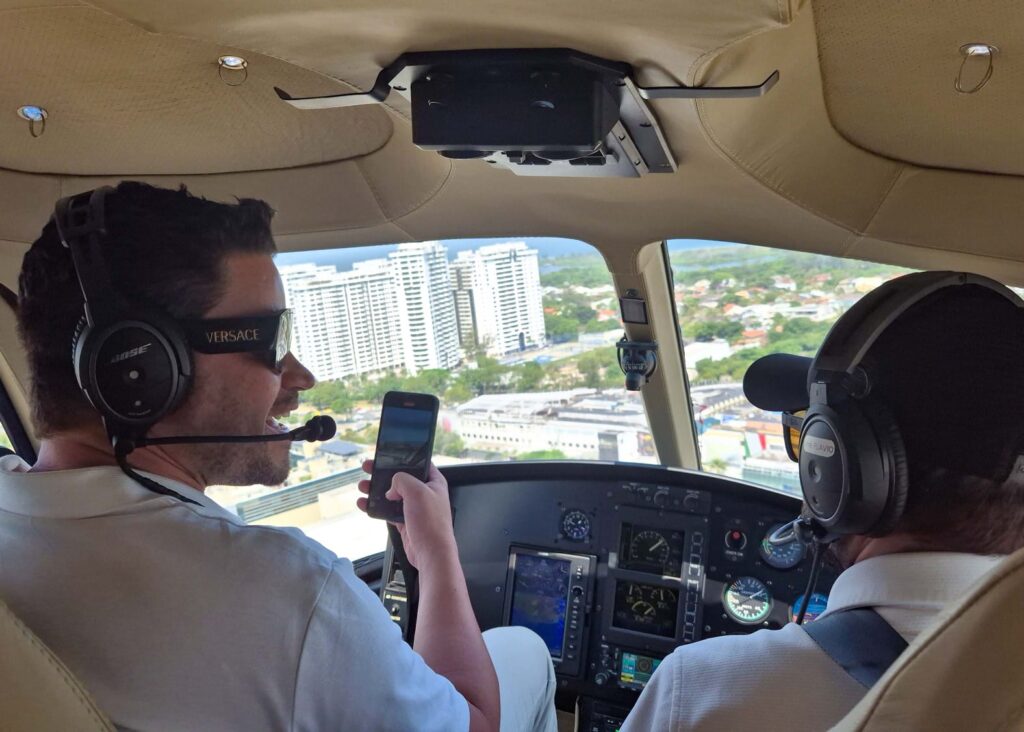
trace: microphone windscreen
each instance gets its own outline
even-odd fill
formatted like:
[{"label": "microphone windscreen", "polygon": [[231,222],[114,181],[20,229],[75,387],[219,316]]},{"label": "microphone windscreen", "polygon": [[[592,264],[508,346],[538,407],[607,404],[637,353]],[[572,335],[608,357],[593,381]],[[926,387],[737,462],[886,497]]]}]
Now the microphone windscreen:
[{"label": "microphone windscreen", "polygon": [[771,354],[757,360],[748,367],[743,380],[743,390],[746,397],[751,404],[767,411],[799,411],[808,407],[809,401],[807,382],[808,372],[813,362],[812,358],[785,354]]},{"label": "microphone windscreen", "polygon": [[320,415],[309,420],[306,425],[307,433],[305,439],[310,442],[330,440],[336,434],[337,426],[333,418],[325,415]]}]

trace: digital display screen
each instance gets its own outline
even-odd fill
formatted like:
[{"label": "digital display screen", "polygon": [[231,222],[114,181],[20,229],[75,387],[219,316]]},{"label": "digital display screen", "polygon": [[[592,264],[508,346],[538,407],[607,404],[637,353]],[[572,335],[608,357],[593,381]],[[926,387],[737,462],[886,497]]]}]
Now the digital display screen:
[{"label": "digital display screen", "polygon": [[622,653],[619,675],[620,684],[630,689],[641,689],[647,684],[654,672],[660,664],[662,660],[627,652]]},{"label": "digital display screen", "polygon": [[553,658],[557,661],[562,656],[565,634],[571,561],[529,554],[515,554],[513,593],[509,624],[527,627],[537,633],[545,642]]},{"label": "digital display screen", "polygon": [[619,580],[616,585],[615,600],[612,625],[617,628],[674,639],[676,634],[678,607],[678,590],[673,588]]},{"label": "digital display screen", "polygon": [[684,545],[684,532],[670,529],[623,523],[622,526],[618,568],[651,573],[664,576],[681,577]]},{"label": "digital display screen", "polygon": [[430,448],[429,442],[435,416],[431,410],[387,406],[383,409],[374,464],[375,469],[386,469],[391,470],[413,466],[425,468]]}]

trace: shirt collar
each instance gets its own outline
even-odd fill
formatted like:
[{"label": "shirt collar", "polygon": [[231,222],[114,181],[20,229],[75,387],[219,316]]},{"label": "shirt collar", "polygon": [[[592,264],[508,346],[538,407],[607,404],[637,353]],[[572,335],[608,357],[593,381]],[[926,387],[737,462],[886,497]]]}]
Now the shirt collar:
[{"label": "shirt collar", "polygon": [[42,518],[72,519],[153,509],[175,505],[191,507],[206,515],[214,515],[242,524],[241,519],[220,506],[204,493],[182,483],[157,474],[139,471],[143,475],[196,502],[200,506],[191,506],[175,498],[154,493],[131,479],[115,466],[98,466],[78,469],[28,473],[30,466],[17,455],[0,456],[0,511]]},{"label": "shirt collar", "polygon": [[996,566],[1005,557],[948,552],[906,552],[879,556],[858,562],[840,574],[833,586],[828,599],[827,613],[858,607],[880,607],[916,609],[937,611],[953,600],[961,598],[971,586]]}]

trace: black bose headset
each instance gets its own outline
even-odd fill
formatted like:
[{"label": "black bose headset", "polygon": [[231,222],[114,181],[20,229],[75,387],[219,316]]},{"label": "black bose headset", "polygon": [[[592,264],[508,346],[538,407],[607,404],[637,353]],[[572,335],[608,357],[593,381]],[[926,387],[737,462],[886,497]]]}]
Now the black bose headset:
[{"label": "black bose headset", "polygon": [[106,236],[105,199],[115,189],[104,187],[58,200],[53,217],[62,245],[70,251],[84,300],[84,313],[76,328],[72,344],[74,370],[80,387],[90,402],[102,416],[111,439],[140,437],[154,424],[180,404],[190,388],[193,370],[191,351],[180,325],[157,313],[128,309],[121,299],[104,262],[104,240]]},{"label": "black bose headset", "polygon": [[892,413],[872,392],[872,372],[863,364],[866,354],[883,332],[915,305],[942,289],[971,285],[983,287],[1024,309],[1024,300],[998,282],[978,275],[952,272],[924,272],[907,275],[884,284],[858,301],[829,331],[808,372],[809,407],[803,419],[799,439],[799,474],[806,510],[823,531],[825,541],[849,534],[883,535],[894,529],[906,506],[908,487],[907,458],[900,429]]}]

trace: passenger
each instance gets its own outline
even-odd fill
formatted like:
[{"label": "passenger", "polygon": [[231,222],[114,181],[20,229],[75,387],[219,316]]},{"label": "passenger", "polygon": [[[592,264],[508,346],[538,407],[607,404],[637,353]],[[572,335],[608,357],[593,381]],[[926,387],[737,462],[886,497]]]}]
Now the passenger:
[{"label": "passenger", "polygon": [[[943,606],[958,599],[1005,555],[1024,546],[1024,445],[1019,421],[1024,413],[1024,315],[1020,303],[979,285],[945,287],[917,302],[880,334],[861,363],[878,415],[887,407],[897,427],[882,438],[890,440],[897,429],[905,448],[908,491],[905,510],[892,528],[877,524],[873,531],[846,534],[830,545],[827,555],[842,572],[831,590],[826,612],[811,624],[734,636],[716,637],[678,648],[660,664],[623,726],[623,730],[825,730],[837,723],[865,694],[874,679],[849,662],[879,644],[896,650],[880,666],[881,670],[934,619]],[[747,393],[787,392],[794,381],[806,401],[784,407],[771,397],[759,406],[774,409],[807,406],[808,359],[791,359],[796,369],[769,384],[757,383],[765,372],[748,371]],[[848,336],[859,315],[854,308],[830,331]],[[839,617],[873,617],[871,631],[857,631]],[[826,640],[814,627],[832,617],[824,626],[842,629]],[[876,449],[868,439],[850,449]],[[888,293],[911,280],[886,283]],[[846,612],[856,608],[873,608],[876,613]],[[847,652],[829,655],[838,642]]]},{"label": "passenger", "polygon": [[[481,634],[473,614],[456,550],[446,482],[434,467],[426,484],[404,474],[395,479],[391,492],[403,498],[409,555],[420,571],[420,606],[414,653],[376,596],[353,572],[352,564],[296,530],[248,525],[204,495],[207,485],[279,484],[289,473],[289,442],[142,446],[127,457],[132,468],[185,500],[152,492],[120,470],[100,416],[83,394],[72,366],[72,340],[84,306],[74,267],[51,219],[25,257],[20,278],[18,325],[32,374],[32,413],[41,445],[33,467],[10,455],[0,462],[0,597],[65,662],[119,727],[143,730],[498,730],[515,730],[555,730],[554,675],[545,642],[526,628],[500,629]],[[276,321],[285,305],[282,285],[272,260],[271,209],[260,200],[244,199],[229,205],[128,181],[106,197],[106,236],[99,249],[124,314],[153,313],[177,321],[264,316]],[[194,381],[182,404],[151,427],[149,436],[254,435],[280,431],[271,421],[297,407],[300,392],[314,385],[313,375],[286,350],[268,352],[194,353]],[[114,358],[134,358],[132,349]]]}]

